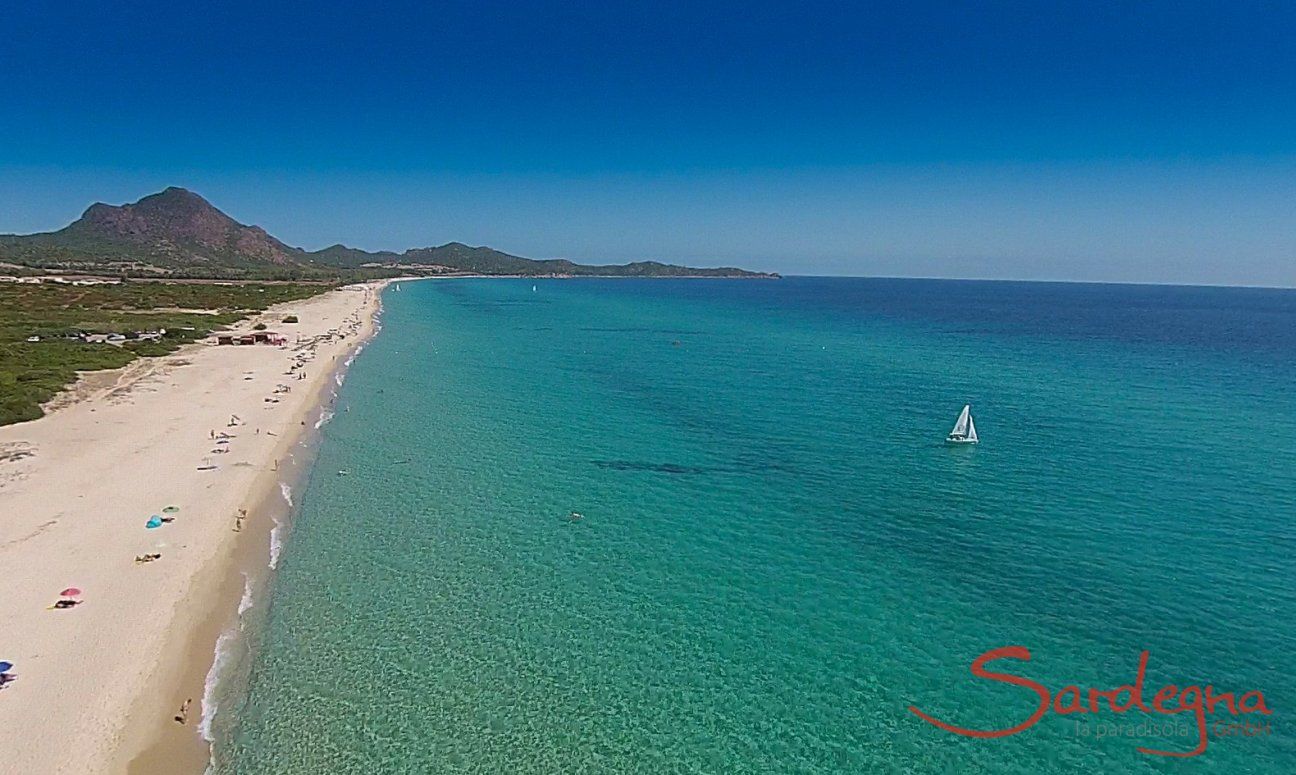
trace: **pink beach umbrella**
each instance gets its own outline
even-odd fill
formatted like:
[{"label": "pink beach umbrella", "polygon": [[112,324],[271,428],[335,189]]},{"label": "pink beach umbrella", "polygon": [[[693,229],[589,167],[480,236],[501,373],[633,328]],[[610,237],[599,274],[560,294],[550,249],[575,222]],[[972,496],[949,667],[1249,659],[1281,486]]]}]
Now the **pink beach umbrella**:
[{"label": "pink beach umbrella", "polygon": [[82,594],[82,590],[78,588],[74,587],[70,587],[63,590],[60,594],[63,597],[74,597],[78,596]]}]

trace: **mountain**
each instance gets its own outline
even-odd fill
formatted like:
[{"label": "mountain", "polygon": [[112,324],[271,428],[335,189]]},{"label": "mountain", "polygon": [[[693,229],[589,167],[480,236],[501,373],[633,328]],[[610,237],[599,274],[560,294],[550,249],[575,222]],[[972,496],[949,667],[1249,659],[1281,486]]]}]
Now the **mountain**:
[{"label": "mountain", "polygon": [[59,231],[27,235],[0,235],[0,261],[45,270],[181,278],[299,279],[407,274],[473,274],[543,276],[730,277],[772,277],[735,268],[699,269],[652,262],[598,266],[581,265],[562,259],[534,260],[511,255],[486,247],[473,247],[454,242],[442,246],[412,249],[404,252],[369,252],[337,244],[314,253],[284,244],[259,227],[240,224],[200,196],[183,188],[171,187],[130,204],[117,206],[98,203],[91,205],[79,219]]},{"label": "mountain", "polygon": [[58,231],[44,234],[0,236],[0,260],[46,268],[62,268],[80,271],[121,271],[144,274],[199,274],[209,271],[216,276],[268,267],[289,268],[299,264],[301,251],[283,244],[259,227],[240,224],[199,196],[184,189],[172,187],[131,204],[116,206],[99,203],[91,205],[77,221]]}]

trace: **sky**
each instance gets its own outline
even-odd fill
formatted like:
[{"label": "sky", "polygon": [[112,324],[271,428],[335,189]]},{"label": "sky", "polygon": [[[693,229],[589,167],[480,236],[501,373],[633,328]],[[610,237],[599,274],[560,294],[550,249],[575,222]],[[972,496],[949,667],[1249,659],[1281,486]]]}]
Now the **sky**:
[{"label": "sky", "polygon": [[95,201],[125,203],[172,184],[193,189],[233,216],[308,250],[335,244],[397,250],[458,240],[528,256],[606,263],[648,259],[704,265],[737,265],[786,273],[1200,283],[1296,286],[1296,7],[1277,2],[889,3],[843,2],[398,2],[196,3],[67,1],[1,4],[0,17],[0,233],[59,229]]}]

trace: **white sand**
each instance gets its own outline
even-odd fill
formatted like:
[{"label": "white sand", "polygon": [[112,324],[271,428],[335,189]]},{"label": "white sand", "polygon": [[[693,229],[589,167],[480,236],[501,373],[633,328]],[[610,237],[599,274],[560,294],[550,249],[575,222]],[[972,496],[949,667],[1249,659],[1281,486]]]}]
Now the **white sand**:
[{"label": "white sand", "polygon": [[[232,531],[239,508],[250,509],[249,523],[258,519],[254,491],[293,447],[319,397],[329,399],[334,370],[371,330],[379,284],[348,287],[262,314],[270,328],[289,335],[288,347],[192,345],[168,357],[138,360],[119,372],[92,375],[78,386],[79,399],[34,422],[0,428],[0,658],[15,663],[16,680],[0,691],[0,773],[122,773],[161,721],[139,715],[161,716],[177,689],[163,685],[175,671],[161,668],[212,613],[211,592],[241,535]],[[338,333],[316,347],[304,381],[285,374],[300,354],[295,341],[332,331]],[[47,610],[65,587],[81,587],[83,604],[70,610]],[[169,505],[180,507],[174,522],[145,530],[146,520]],[[202,712],[196,697],[185,730],[194,734]],[[135,556],[160,551],[161,560],[137,566]],[[233,434],[228,444],[216,445],[210,432]],[[280,323],[286,311],[300,316],[299,324]],[[242,418],[243,425],[226,427],[232,414]],[[292,391],[275,395],[276,385],[287,385]],[[213,644],[205,645],[208,666]],[[197,470],[210,462],[216,470]]]}]

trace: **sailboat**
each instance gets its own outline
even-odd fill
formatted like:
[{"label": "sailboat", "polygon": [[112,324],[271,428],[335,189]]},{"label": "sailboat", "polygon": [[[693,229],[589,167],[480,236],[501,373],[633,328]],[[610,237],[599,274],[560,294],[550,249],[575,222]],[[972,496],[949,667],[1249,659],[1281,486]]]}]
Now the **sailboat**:
[{"label": "sailboat", "polygon": [[979,441],[974,422],[970,412],[970,405],[965,405],[957,420],[955,425],[947,437],[947,443],[974,444]]}]

